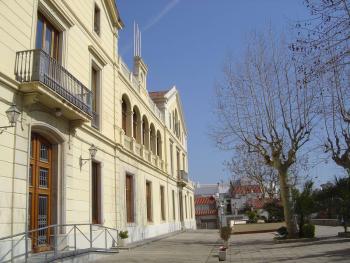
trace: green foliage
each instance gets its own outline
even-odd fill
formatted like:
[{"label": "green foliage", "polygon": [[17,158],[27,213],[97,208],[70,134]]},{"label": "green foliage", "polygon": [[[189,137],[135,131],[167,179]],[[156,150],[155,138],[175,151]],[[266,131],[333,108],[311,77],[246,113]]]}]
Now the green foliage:
[{"label": "green foliage", "polygon": [[238,212],[240,214],[244,214],[242,213],[246,214],[253,209],[252,208],[249,204],[246,203]]},{"label": "green foliage", "polygon": [[315,237],[315,225],[309,224],[304,224],[302,227],[302,237],[307,238],[311,238]]},{"label": "green foliage", "polygon": [[315,191],[313,195],[315,203],[315,209],[318,213],[318,217],[320,218],[335,219],[337,218],[336,205],[336,200],[335,195],[336,197],[335,188],[332,186],[324,188],[325,189]]},{"label": "green foliage", "polygon": [[341,222],[344,228],[344,231],[347,232],[347,229],[350,225],[350,177],[345,177],[347,178],[336,178],[335,185],[335,192],[336,206],[336,210],[341,220]]},{"label": "green foliage", "polygon": [[220,232],[220,236],[224,241],[228,241],[230,237],[231,233],[231,228],[227,226],[225,227],[221,227]]},{"label": "green foliage", "polygon": [[265,204],[263,208],[268,212],[268,222],[279,222],[284,221],[284,214],[283,207],[278,200],[274,200],[271,202],[269,202]]},{"label": "green foliage", "polygon": [[314,194],[314,198],[316,203],[316,206],[319,211],[325,211],[326,215],[329,218],[338,218],[343,226],[346,233],[350,224],[350,175],[343,178],[335,178],[334,184],[322,190],[318,191]]},{"label": "green foliage", "polygon": [[309,220],[309,216],[315,211],[315,204],[313,196],[313,182],[311,181],[307,181],[304,185],[302,192],[301,191],[300,193],[298,189],[293,189],[292,195],[294,200],[294,211],[298,216],[299,233],[299,237],[303,237],[303,227],[306,222],[307,224]]},{"label": "green foliage", "polygon": [[122,239],[127,239],[128,237],[128,231],[120,231],[119,233],[119,237]]},{"label": "green foliage", "polygon": [[246,213],[248,217],[248,223],[257,223],[258,219],[258,215],[256,211],[247,211]]}]

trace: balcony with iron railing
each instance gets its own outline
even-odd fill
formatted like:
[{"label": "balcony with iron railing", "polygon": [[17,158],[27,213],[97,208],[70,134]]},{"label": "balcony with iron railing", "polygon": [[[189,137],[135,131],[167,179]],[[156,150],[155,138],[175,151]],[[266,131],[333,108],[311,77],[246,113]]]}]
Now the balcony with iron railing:
[{"label": "balcony with iron railing", "polygon": [[182,170],[178,170],[178,185],[182,186],[186,186],[189,182],[188,177],[188,173],[186,171]]},{"label": "balcony with iron railing", "polygon": [[21,83],[20,89],[23,93],[27,93],[28,96],[25,96],[25,104],[37,102],[38,101],[54,111],[58,112],[69,120],[81,120],[85,122],[91,121],[92,115],[92,110],[91,106],[92,94],[90,90],[85,86],[66,69],[41,49],[21,51],[16,53],[15,70],[15,79]]}]

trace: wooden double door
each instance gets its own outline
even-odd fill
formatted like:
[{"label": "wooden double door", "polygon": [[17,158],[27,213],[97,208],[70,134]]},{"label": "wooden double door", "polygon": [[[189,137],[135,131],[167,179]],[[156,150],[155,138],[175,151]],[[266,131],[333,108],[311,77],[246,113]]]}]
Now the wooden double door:
[{"label": "wooden double door", "polygon": [[50,249],[50,235],[51,229],[45,228],[51,225],[51,199],[52,191],[51,187],[52,183],[52,145],[44,138],[38,134],[33,133],[31,139],[29,179],[29,193],[28,226],[29,230],[43,229],[31,233],[32,242],[32,246],[35,252],[44,251]]}]

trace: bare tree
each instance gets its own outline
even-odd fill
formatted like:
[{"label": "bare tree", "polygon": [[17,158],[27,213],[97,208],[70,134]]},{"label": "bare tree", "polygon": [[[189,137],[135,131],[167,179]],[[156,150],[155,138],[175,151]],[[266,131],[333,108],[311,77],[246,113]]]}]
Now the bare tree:
[{"label": "bare tree", "polygon": [[[225,162],[225,164],[234,181],[241,179],[246,179],[260,187],[264,196],[268,197],[269,199],[280,198],[280,191],[278,173],[273,167],[266,165],[264,160],[261,155],[255,152],[249,152],[249,148],[244,144],[241,144],[235,147],[235,155],[230,160]],[[296,162],[289,168],[289,182],[290,186],[295,187],[301,181],[306,180],[307,176],[306,172],[308,168],[308,161],[307,156],[302,156],[296,160]]]},{"label": "bare tree", "polygon": [[271,33],[258,36],[254,36],[247,46],[243,60],[235,64],[231,57],[227,59],[224,69],[224,80],[217,85],[217,110],[218,122],[213,134],[218,146],[224,149],[232,149],[242,142],[247,146],[249,151],[260,155],[263,159],[265,164],[275,169],[278,173],[281,196],[287,228],[290,236],[296,236],[296,227],[293,218],[290,190],[290,169],[297,159],[297,154],[300,150],[310,139],[310,135],[315,123],[316,113],[314,109],[317,98],[315,91],[306,81],[297,61],[292,57],[282,40],[274,38]]},{"label": "bare tree", "polygon": [[278,175],[275,169],[269,166],[266,166],[263,159],[260,154],[254,153],[250,153],[247,146],[245,144],[241,145],[238,145],[235,150],[236,154],[233,158],[225,163],[227,168],[232,176],[232,180],[235,181],[239,179],[247,179],[251,182],[259,186],[262,192],[264,197],[267,196],[271,199],[273,199],[279,196],[279,188]]},{"label": "bare tree", "polygon": [[350,84],[349,78],[350,68],[350,0],[304,0],[306,6],[310,11],[311,19],[297,24],[298,32],[298,39],[291,47],[295,54],[301,54],[305,59],[306,63],[304,68],[308,81],[313,81],[316,79],[322,79],[323,83],[322,94],[322,108],[320,111],[324,117],[325,131],[326,136],[325,149],[327,153],[329,153],[336,164],[348,170],[350,169],[350,134],[349,130],[350,116]]},{"label": "bare tree", "polygon": [[305,56],[308,61],[307,67],[305,67],[305,71],[310,79],[327,73],[335,67],[350,65],[350,48],[349,44],[350,36],[350,0],[303,0],[310,12],[311,18],[304,21],[299,21],[296,25],[298,32],[298,36],[296,42],[290,46],[292,50]]},{"label": "bare tree", "polygon": [[338,165],[349,171],[350,169],[350,114],[349,110],[350,106],[349,71],[343,67],[334,66],[333,69],[322,77],[324,81],[325,87],[323,88],[322,97],[323,114],[326,134],[325,151],[330,154],[334,162]]}]

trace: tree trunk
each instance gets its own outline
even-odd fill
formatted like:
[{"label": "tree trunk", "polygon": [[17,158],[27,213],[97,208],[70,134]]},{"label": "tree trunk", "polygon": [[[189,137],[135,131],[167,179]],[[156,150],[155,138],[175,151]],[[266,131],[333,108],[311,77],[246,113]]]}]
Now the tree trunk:
[{"label": "tree trunk", "polygon": [[304,220],[304,216],[302,213],[300,216],[298,227],[299,225],[299,237],[302,238],[304,234],[303,231],[303,225],[305,224]]},{"label": "tree trunk", "polygon": [[288,233],[288,238],[292,238],[296,237],[296,226],[294,221],[293,216],[292,206],[290,198],[290,188],[287,181],[287,171],[279,170],[280,189],[282,202],[284,210],[284,216]]}]

